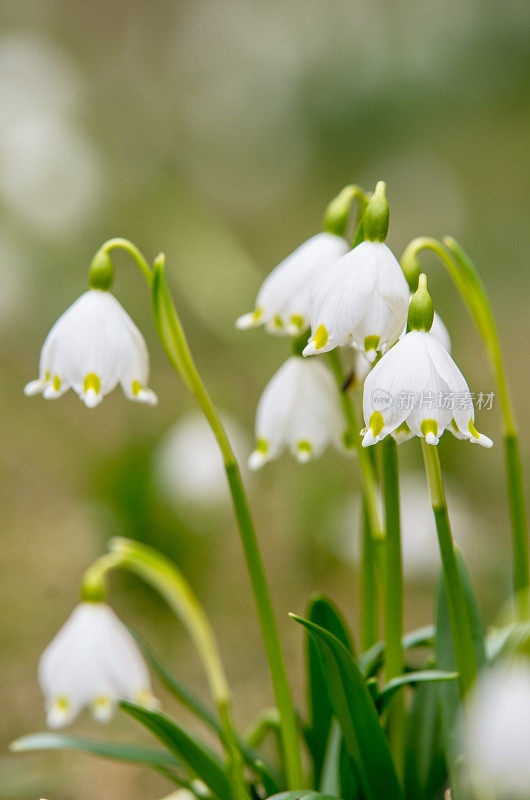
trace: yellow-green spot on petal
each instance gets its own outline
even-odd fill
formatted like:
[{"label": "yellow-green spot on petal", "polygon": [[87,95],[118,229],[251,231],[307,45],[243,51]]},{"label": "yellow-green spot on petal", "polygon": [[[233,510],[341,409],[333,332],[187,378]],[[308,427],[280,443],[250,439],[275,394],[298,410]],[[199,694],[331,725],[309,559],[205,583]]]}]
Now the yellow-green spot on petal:
[{"label": "yellow-green spot on petal", "polygon": [[460,432],[458,427],[454,418],[451,421],[451,426],[456,432]]},{"label": "yellow-green spot on petal", "polygon": [[49,370],[46,370],[44,379],[46,383],[47,382],[50,380],[50,374]]},{"label": "yellow-green spot on petal", "polygon": [[300,440],[298,443],[297,447],[300,452],[304,452],[309,453],[312,451],[312,447],[311,443],[307,440]]},{"label": "yellow-green spot on petal", "polygon": [[132,392],[134,396],[138,396],[138,394],[142,391],[142,387],[138,380],[133,380],[132,385]]},{"label": "yellow-green spot on petal", "polygon": [[61,380],[59,376],[55,375],[52,382],[52,387],[54,391],[59,391],[59,390],[61,386]]},{"label": "yellow-green spot on petal", "polygon": [[364,338],[364,348],[366,352],[377,351],[378,347],[379,347],[380,337],[376,335],[371,335]]},{"label": "yellow-green spot on petal", "polygon": [[410,434],[410,429],[406,421],[405,421],[395,429],[394,433],[399,435],[400,434]]},{"label": "yellow-green spot on petal", "polygon": [[280,316],[279,315],[275,315],[273,319],[273,324],[275,327],[280,329],[284,327],[283,322]]},{"label": "yellow-green spot on petal", "polygon": [[86,394],[91,388],[95,393],[96,395],[99,394],[101,387],[101,382],[99,377],[94,373],[90,373],[85,377],[83,385],[84,391]]},{"label": "yellow-green spot on petal", "polygon": [[382,431],[384,427],[384,419],[380,411],[374,411],[370,417],[369,423],[369,427],[372,431],[374,437],[377,437]]},{"label": "yellow-green spot on petal", "polygon": [[258,321],[263,315],[264,311],[263,307],[257,307],[252,313],[252,317],[253,321]]},{"label": "yellow-green spot on petal", "polygon": [[54,705],[57,710],[61,712],[67,713],[70,708],[70,702],[67,697],[63,696],[59,696],[54,699]]},{"label": "yellow-green spot on petal", "polygon": [[313,338],[314,345],[316,350],[323,348],[326,344],[328,340],[328,332],[324,324],[320,324],[316,331],[315,335]]},{"label": "yellow-green spot on petal", "polygon": [[472,419],[470,419],[468,425],[468,430],[471,435],[472,436],[477,439],[481,438],[479,433],[475,427]]},{"label": "yellow-green spot on petal", "polygon": [[297,314],[293,314],[290,319],[290,320],[292,324],[300,329],[303,327],[304,323],[304,319],[301,315]]},{"label": "yellow-green spot on petal", "polygon": [[264,438],[260,438],[256,443],[256,451],[257,451],[263,454],[266,454],[268,449],[268,442]]},{"label": "yellow-green spot on petal", "polygon": [[424,419],[420,425],[420,429],[424,437],[431,432],[437,439],[438,433],[438,421],[431,419]]},{"label": "yellow-green spot on petal", "polygon": [[93,707],[96,709],[107,709],[110,704],[110,699],[106,696],[102,695],[95,698],[93,702]]}]

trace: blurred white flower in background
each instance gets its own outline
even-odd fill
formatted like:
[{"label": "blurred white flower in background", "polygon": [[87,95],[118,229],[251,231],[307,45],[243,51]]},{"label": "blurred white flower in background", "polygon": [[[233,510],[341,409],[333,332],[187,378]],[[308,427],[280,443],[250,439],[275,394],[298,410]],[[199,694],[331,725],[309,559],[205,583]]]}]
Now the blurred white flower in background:
[{"label": "blurred white flower in background", "polygon": [[472,785],[478,796],[493,797],[502,800],[517,798],[524,800],[530,796],[530,662],[528,658],[520,657],[511,662],[499,663],[479,675],[478,683],[472,690],[468,698],[466,716],[462,724],[463,743],[471,778]]},{"label": "blurred white flower in background", "polygon": [[[401,525],[404,575],[406,580],[416,581],[431,580],[439,574],[441,566],[436,529],[424,473],[405,473],[400,477]],[[320,543],[334,555],[344,560],[360,564],[361,543],[361,496],[354,496],[332,511]],[[484,530],[483,520],[478,518],[476,511],[459,489],[446,480],[446,491],[454,537],[457,544],[465,554],[472,551],[475,542],[474,529]]]},{"label": "blurred white flower in background", "polygon": [[45,235],[60,236],[83,228],[98,209],[101,202],[105,182],[103,161],[92,139],[84,134],[74,118],[78,98],[84,89],[78,70],[51,41],[27,36],[5,36],[0,42],[0,95],[2,99],[0,110],[0,194],[3,202],[17,215]]},{"label": "blurred white flower in background", "polygon": [[48,727],[56,728],[69,724],[83,708],[89,708],[96,721],[105,722],[111,718],[118,700],[125,699],[149,706],[157,705],[151,693],[149,672],[138,646],[128,629],[124,626],[110,606],[103,602],[80,602],[64,625],[42,654],[39,665],[39,680],[46,702]]},{"label": "blurred white flower in background", "polygon": [[[163,495],[179,512],[185,511],[187,503],[193,506],[208,506],[229,505],[230,496],[222,457],[216,439],[202,413],[195,411],[190,411],[179,418],[177,422],[168,429],[159,442],[153,457],[153,471],[156,484]],[[243,470],[250,447],[250,440],[242,425],[233,417],[223,411],[220,416],[241,469]]]}]

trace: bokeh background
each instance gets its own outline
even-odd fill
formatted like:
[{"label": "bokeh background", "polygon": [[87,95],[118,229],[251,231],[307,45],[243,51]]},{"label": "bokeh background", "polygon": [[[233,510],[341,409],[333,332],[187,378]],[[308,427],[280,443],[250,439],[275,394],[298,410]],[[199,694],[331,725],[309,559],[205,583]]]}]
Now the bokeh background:
[{"label": "bokeh background", "polygon": [[[217,630],[236,697],[236,716],[242,728],[273,698],[235,525],[208,437],[191,415],[192,405],[165,360],[154,331],[147,292],[134,265],[117,256],[116,293],[145,334],[152,356],[152,385],[161,400],[156,410],[127,403],[118,391],[90,412],[70,393],[55,403],[23,397],[22,388],[36,373],[39,349],[50,325],[86,286],[87,267],[96,248],[111,235],[130,236],[151,259],[163,248],[183,321],[199,366],[245,457],[250,450],[254,410],[262,388],[289,352],[288,343],[260,332],[237,333],[233,319],[251,308],[260,281],[278,261],[319,228],[325,203],[347,182],[387,181],[391,212],[389,242],[398,255],[414,236],[453,234],[474,257],[492,296],[521,425],[523,455],[528,457],[530,405],[527,346],[530,336],[528,247],[530,6],[523,0],[403,0],[268,0],[115,0],[111,2],[20,0],[0,6],[0,416],[2,423],[0,634],[0,796],[5,799],[158,800],[171,790],[163,779],[144,770],[67,754],[12,755],[7,746],[13,738],[45,727],[36,674],[39,654],[74,607],[83,570],[104,550],[106,538],[119,533],[149,542],[175,558],[199,594]],[[332,453],[302,468],[286,456],[247,480],[297,700],[303,706],[303,639],[286,612],[302,612],[312,591],[328,591],[358,630],[359,590],[354,556],[359,514],[357,464]],[[478,413],[478,425],[497,442],[489,452],[445,437],[440,447],[447,474],[456,536],[468,556],[488,622],[497,618],[510,585],[510,551],[499,420],[496,408]],[[402,446],[408,627],[431,621],[438,560],[416,441]],[[185,635],[157,597],[127,575],[112,578],[111,601],[124,619],[137,627],[194,690],[205,693],[201,671]],[[482,348],[467,313],[439,264],[426,258],[434,300],[450,331],[456,357],[474,391],[494,391]],[[133,722],[120,714],[104,730],[83,716],[72,729],[87,736],[149,741]],[[204,487],[196,491],[179,459],[182,442],[190,460],[204,476]],[[166,432],[181,417],[190,425],[171,443]],[[188,719],[157,687],[167,710]]]}]

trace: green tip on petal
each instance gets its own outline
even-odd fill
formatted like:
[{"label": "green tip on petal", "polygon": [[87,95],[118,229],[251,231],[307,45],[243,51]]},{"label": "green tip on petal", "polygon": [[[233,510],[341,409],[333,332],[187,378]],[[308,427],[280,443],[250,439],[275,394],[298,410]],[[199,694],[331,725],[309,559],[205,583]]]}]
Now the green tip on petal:
[{"label": "green tip on petal", "polygon": [[314,345],[317,350],[321,349],[327,344],[328,338],[328,332],[324,324],[320,324],[316,331],[315,335],[313,338]]},{"label": "green tip on petal", "polygon": [[431,419],[424,419],[420,425],[420,429],[422,433],[425,438],[427,444],[433,445],[437,445],[439,441],[438,432],[438,421]]},{"label": "green tip on petal", "polygon": [[375,411],[370,415],[369,425],[374,437],[377,437],[382,431],[384,427],[384,419],[380,411]]},{"label": "green tip on petal", "polygon": [[414,294],[409,305],[408,320],[408,330],[415,330],[430,331],[434,318],[434,306],[427,288],[427,276],[423,273],[419,275],[418,288]]}]

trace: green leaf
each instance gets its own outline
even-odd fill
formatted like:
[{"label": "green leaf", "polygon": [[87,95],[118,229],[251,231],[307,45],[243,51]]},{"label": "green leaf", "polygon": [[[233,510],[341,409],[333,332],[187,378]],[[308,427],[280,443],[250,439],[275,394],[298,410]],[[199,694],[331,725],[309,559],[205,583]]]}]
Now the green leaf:
[{"label": "green leaf", "polygon": [[413,671],[396,677],[390,680],[379,694],[378,700],[381,705],[380,711],[384,709],[392,696],[398,689],[404,685],[428,682],[438,682],[455,680],[459,674],[455,671],[452,672],[439,670],[423,670],[421,671]]},{"label": "green leaf", "polygon": [[291,615],[298,622],[309,630],[319,648],[327,681],[334,712],[340,724],[348,752],[355,765],[366,800],[403,800],[403,793],[397,777],[383,729],[380,724],[376,709],[365,685],[363,677],[351,653],[335,636],[313,622]]},{"label": "green leaf", "polygon": [[[221,724],[213,712],[197,697],[181,683],[177,677],[166,668],[149,644],[136,632],[129,627],[131,632],[141,649],[149,664],[165,686],[181,703],[195,714],[200,719],[222,737],[223,733]],[[245,761],[263,780],[267,780],[271,786],[278,788],[279,777],[270,766],[264,761],[260,755],[241,738],[237,737],[239,746]]]},{"label": "green leaf", "polygon": [[[307,658],[310,725],[306,730],[306,740],[313,760],[314,772],[313,780],[315,786],[320,785],[322,770],[330,733],[333,711],[327,685],[327,680],[322,663],[318,647],[309,635],[307,641]],[[350,652],[354,652],[353,641],[347,625],[340,612],[330,599],[322,595],[316,595],[310,601],[307,613],[309,619],[313,622],[334,635]]]},{"label": "green leaf", "polygon": [[289,791],[287,792],[283,792],[272,796],[267,800],[337,800],[337,797],[333,795],[328,795],[313,791]]},{"label": "green leaf", "polygon": [[441,722],[437,688],[435,684],[423,683],[414,694],[407,722],[405,745],[405,768],[404,772],[405,794],[407,800],[430,800],[441,795],[441,790],[447,779],[447,771],[441,743]]},{"label": "green leaf", "polygon": [[334,719],[331,726],[329,734],[329,738],[324,759],[320,783],[320,788],[323,794],[338,797],[341,791],[340,762],[341,753],[342,735],[338,722]]},{"label": "green leaf", "polygon": [[173,755],[183,760],[189,767],[210,789],[221,800],[232,800],[234,795],[234,787],[219,758],[201,742],[193,736],[185,731],[176,723],[168,717],[160,713],[126,701],[121,701],[120,706],[124,711],[139,722],[161,741]]},{"label": "green leaf", "polygon": [[[441,713],[443,746],[453,789],[453,800],[458,800],[458,776],[456,772],[456,765],[459,755],[459,747],[456,721],[461,705],[459,689],[455,683],[448,683],[437,687]],[[453,642],[443,576],[439,580],[436,620],[436,638],[435,647],[437,668],[448,671],[455,670],[456,664],[453,648]],[[479,670],[486,662],[484,639],[484,628],[480,611],[471,578],[461,553],[457,550],[457,561],[463,587],[466,607],[470,622],[477,665]]]},{"label": "green leaf", "polygon": [[120,743],[89,740],[68,735],[50,732],[45,732],[28,735],[17,739],[10,745],[10,749],[15,752],[24,752],[63,749],[73,750],[95,756],[121,761],[145,765],[156,768],[177,768],[181,766],[181,762],[172,754],[162,750],[132,743]]},{"label": "green leaf", "polygon": [[[382,665],[385,648],[385,641],[378,641],[371,648],[360,655],[358,661],[361,671],[365,677],[370,677],[375,674]],[[433,647],[435,635],[435,626],[429,625],[405,634],[402,638],[402,644],[404,651],[418,647]]]}]

